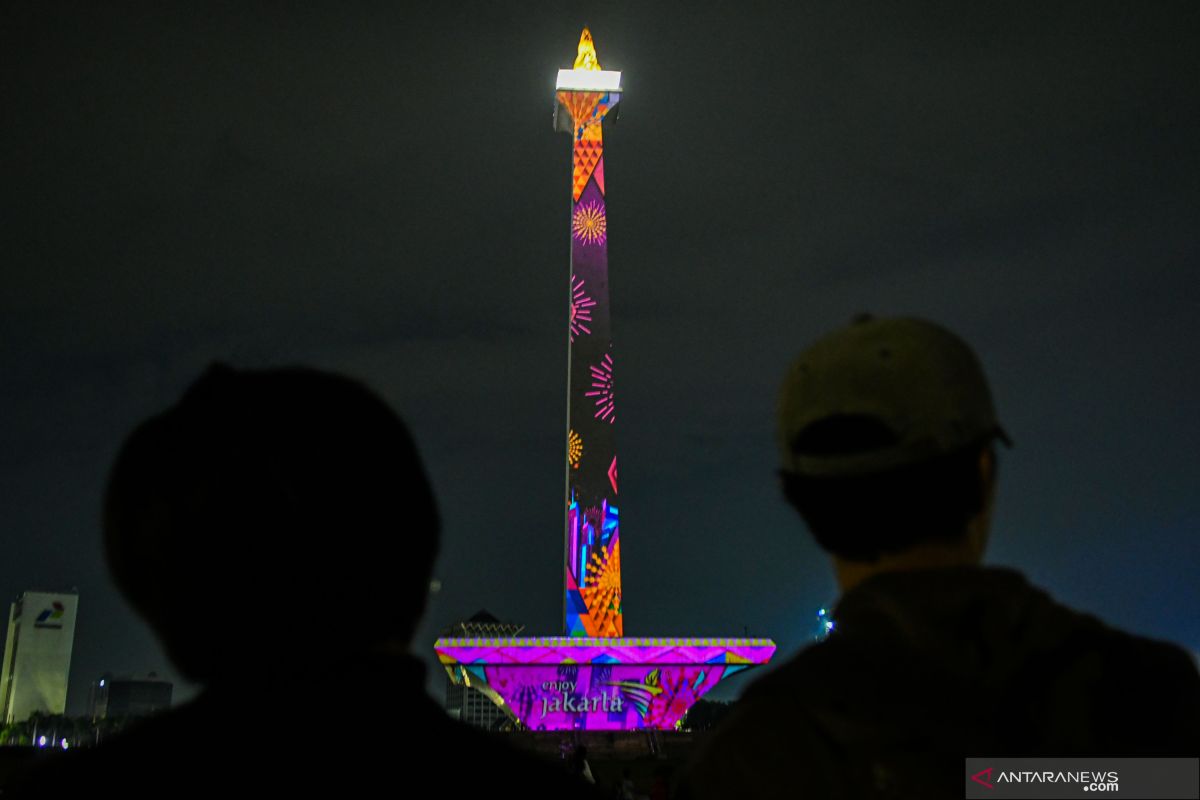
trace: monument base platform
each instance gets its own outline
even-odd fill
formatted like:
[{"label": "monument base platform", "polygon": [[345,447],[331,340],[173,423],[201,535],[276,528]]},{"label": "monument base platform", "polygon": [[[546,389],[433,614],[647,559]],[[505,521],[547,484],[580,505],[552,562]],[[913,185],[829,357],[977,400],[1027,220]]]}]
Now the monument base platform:
[{"label": "monument base platform", "polygon": [[443,666],[454,681],[480,690],[523,727],[530,730],[673,730],[695,702],[728,676],[768,662],[776,649],[770,639],[698,638],[622,638],[532,637],[528,638],[441,638],[433,645]]}]

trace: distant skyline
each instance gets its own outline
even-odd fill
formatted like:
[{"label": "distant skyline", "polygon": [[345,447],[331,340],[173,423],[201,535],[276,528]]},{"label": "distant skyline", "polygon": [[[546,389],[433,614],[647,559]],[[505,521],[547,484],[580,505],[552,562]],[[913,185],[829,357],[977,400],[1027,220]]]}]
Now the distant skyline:
[{"label": "distant skyline", "polygon": [[[1198,22],[1195,4],[838,5],[751,10],[725,4],[532,4],[464,10],[341,3],[287,8],[249,1],[232,5],[15,4],[0,12],[5,118],[0,265],[0,517],[5,529],[0,594],[78,587],[80,600],[68,710],[83,713],[88,684],[104,672],[177,674],[109,581],[100,548],[99,512],[106,472],[122,439],[139,420],[168,406],[212,360],[248,367],[300,363],[352,374],[380,392],[411,425],[436,490],[444,525],[436,592],[415,641],[439,700],[442,682],[430,647],[439,630],[484,608],[534,635],[560,631],[569,232],[568,146],[552,127],[555,71],[571,64],[581,26],[591,27],[603,66],[624,72],[621,118],[606,130],[606,228],[620,397],[623,580],[627,635],[759,634],[777,640],[780,663],[809,640],[818,608],[837,601],[827,561],[779,495],[773,411],[785,366],[805,344],[859,312],[927,316],[960,333],[980,353],[1014,449],[1002,453],[989,563],[1016,566],[1057,598],[1120,627],[1200,651],[1200,503],[1196,475],[1200,289]],[[235,624],[267,625],[288,603],[244,587],[213,586],[214,609]]]}]

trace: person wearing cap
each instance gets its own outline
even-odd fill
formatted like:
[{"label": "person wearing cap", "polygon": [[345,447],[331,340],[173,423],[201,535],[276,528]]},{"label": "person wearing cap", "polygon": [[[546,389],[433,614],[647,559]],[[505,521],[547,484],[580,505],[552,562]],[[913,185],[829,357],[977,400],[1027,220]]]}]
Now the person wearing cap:
[{"label": "person wearing cap", "polygon": [[830,559],[841,592],[828,637],[754,683],[692,761],[679,786],[679,797],[962,797],[966,756],[1193,756],[1200,751],[1200,677],[1189,655],[1175,646],[1129,635],[1060,605],[1013,570],[982,566],[997,483],[996,442],[1012,445],[997,419],[984,370],[968,345],[944,327],[918,319],[881,319],[863,316],[803,351],[787,373],[779,403],[782,491]]},{"label": "person wearing cap", "polygon": [[424,786],[428,794],[479,796],[493,791],[498,774],[520,786],[523,797],[590,797],[593,790],[555,765],[450,718],[425,694],[425,668],[408,650],[426,603],[439,540],[439,521],[433,492],[409,431],[394,411],[364,385],[343,376],[300,368],[248,371],[217,365],[205,371],[176,404],[140,424],[125,441],[112,468],[105,499],[103,532],[109,568],[126,599],[156,632],[176,667],[201,689],[196,699],[134,725],[98,746],[59,754],[5,793],[6,797],[80,797],[107,786],[123,797],[366,797]]}]

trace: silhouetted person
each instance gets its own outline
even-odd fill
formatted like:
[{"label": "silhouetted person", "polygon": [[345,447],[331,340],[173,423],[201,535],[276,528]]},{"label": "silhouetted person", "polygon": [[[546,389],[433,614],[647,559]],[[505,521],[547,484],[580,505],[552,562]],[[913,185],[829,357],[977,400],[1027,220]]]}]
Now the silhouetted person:
[{"label": "silhouetted person", "polygon": [[980,566],[989,530],[996,476],[995,440],[1005,441],[981,366],[969,347],[946,329],[920,320],[865,318],[816,342],[799,356],[786,378],[779,409],[784,491],[832,562],[843,595],[834,612],[831,635],[752,685],[692,763],[680,786],[681,797],[748,797],[963,797],[966,756],[1193,756],[1200,751],[1200,678],[1190,657],[1175,646],[1125,634],[1058,604],[1013,570]]},{"label": "silhouetted person", "polygon": [[373,393],[351,379],[304,369],[249,372],[214,365],[172,407],[140,425],[126,441],[112,470],[105,503],[104,532],[108,561],[119,588],[157,633],[180,671],[204,687],[196,699],[92,750],[66,753],[23,786],[26,795],[83,795],[112,789],[122,796],[479,796],[509,782],[524,795],[563,797],[588,791],[558,768],[450,720],[424,692],[424,669],[407,648],[425,605],[440,530],[433,495],[410,435],[397,415]]},{"label": "silhouetted person", "polygon": [[586,746],[579,744],[574,747],[567,761],[567,768],[570,773],[589,784],[594,784],[595,780],[587,759],[587,750]]}]

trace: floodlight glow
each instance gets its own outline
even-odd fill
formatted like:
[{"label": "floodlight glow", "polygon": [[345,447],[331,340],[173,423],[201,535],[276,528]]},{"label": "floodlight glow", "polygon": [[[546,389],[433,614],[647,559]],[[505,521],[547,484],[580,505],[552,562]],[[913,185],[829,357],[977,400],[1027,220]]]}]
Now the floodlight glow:
[{"label": "floodlight glow", "polygon": [[572,70],[561,69],[557,73],[556,90],[598,92],[621,92],[621,72],[617,71],[572,69]]},{"label": "floodlight glow", "polygon": [[47,738],[44,734],[38,737],[38,747],[45,747],[47,742]]}]

